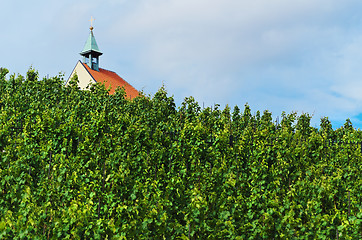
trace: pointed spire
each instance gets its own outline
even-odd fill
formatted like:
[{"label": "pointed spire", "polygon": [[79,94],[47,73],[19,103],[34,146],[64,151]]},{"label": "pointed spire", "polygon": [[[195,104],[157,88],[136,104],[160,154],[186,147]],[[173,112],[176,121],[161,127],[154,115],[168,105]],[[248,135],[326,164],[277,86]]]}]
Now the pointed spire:
[{"label": "pointed spire", "polygon": [[89,36],[84,47],[82,52],[80,53],[81,55],[89,53],[92,51],[99,53],[99,55],[102,55],[102,52],[100,51],[95,38],[93,32],[93,27],[89,28],[91,29]]},{"label": "pointed spire", "polygon": [[92,16],[91,21],[90,33],[82,52],[79,54],[82,55],[84,58],[84,63],[88,64],[89,67],[94,70],[99,71],[99,56],[101,56],[103,54],[99,49],[95,38],[93,32],[93,28],[92,24],[94,20]]}]

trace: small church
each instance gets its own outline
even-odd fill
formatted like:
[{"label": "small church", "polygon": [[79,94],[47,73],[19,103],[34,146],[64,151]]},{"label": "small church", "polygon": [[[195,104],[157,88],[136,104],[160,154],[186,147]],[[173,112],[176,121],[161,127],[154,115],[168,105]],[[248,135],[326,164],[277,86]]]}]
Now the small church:
[{"label": "small church", "polygon": [[93,28],[91,25],[90,29],[90,33],[82,52],[80,54],[83,58],[83,62],[79,61],[78,62],[72,72],[66,84],[67,85],[70,79],[77,73],[79,84],[80,89],[84,90],[91,83],[95,83],[99,82],[105,85],[106,89],[110,88],[110,94],[114,93],[117,87],[123,87],[125,90],[127,99],[132,99],[138,96],[139,92],[131,85],[116,73],[99,67],[99,58],[103,53],[99,49],[95,38],[93,32]]}]

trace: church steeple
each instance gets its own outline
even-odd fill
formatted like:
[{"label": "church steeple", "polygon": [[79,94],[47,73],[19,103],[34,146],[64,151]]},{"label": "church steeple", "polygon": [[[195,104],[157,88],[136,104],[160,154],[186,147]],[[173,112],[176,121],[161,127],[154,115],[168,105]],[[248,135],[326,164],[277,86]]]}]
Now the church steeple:
[{"label": "church steeple", "polygon": [[99,49],[95,38],[93,32],[93,28],[92,24],[94,20],[92,16],[91,21],[90,33],[88,38],[83,49],[80,53],[83,57],[83,61],[78,61],[67,81],[66,86],[70,83],[72,78],[76,75],[78,76],[78,87],[83,90],[88,89],[89,84],[99,83],[103,84],[109,92],[111,94],[115,94],[117,87],[124,88],[127,98],[132,99],[140,95],[138,91],[131,85],[126,81],[114,72],[99,67],[99,58],[103,53]]},{"label": "church steeple", "polygon": [[[90,34],[86,43],[83,49],[83,51],[79,54],[83,56],[83,62],[87,64],[90,68],[94,70],[99,71],[99,55],[100,57],[103,53],[100,51],[96,42],[96,40],[93,33],[93,28],[91,24],[90,30]],[[92,23],[93,19],[91,19],[91,21]]]}]

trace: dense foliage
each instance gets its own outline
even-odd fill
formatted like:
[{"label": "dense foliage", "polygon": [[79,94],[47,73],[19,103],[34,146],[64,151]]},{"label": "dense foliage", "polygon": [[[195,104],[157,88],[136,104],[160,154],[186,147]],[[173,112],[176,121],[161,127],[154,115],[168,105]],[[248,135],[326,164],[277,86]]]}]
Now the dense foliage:
[{"label": "dense foliage", "polygon": [[12,75],[4,79],[9,71],[0,68],[0,239],[284,239],[359,239],[362,233],[362,221],[361,132],[353,128],[348,119],[342,128],[334,130],[327,118],[322,118],[320,128],[310,127],[311,115],[283,114],[279,124],[273,121],[270,112],[252,114],[247,104],[242,112],[238,108],[221,110],[217,107],[202,109],[192,97],[186,98],[180,107],[176,108],[173,98],[162,88],[152,97],[139,97],[128,101],[122,89],[110,96],[102,85],[92,85],[88,91],[78,90],[76,76],[66,88],[61,76],[39,80],[37,72],[30,68],[26,77]]}]

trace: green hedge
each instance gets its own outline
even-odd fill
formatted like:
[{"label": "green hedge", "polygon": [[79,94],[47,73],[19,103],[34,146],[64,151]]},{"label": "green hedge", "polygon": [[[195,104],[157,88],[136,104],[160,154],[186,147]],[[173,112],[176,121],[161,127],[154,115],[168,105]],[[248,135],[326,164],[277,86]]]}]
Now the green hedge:
[{"label": "green hedge", "polygon": [[78,90],[76,76],[66,88],[61,76],[40,80],[36,71],[30,68],[26,77],[12,75],[5,79],[8,72],[5,68],[0,70],[0,239],[356,239],[361,238],[362,228],[361,131],[355,130],[348,119],[342,128],[334,130],[328,118],[323,118],[319,129],[310,126],[311,115],[283,114],[280,123],[273,122],[270,112],[252,114],[247,104],[242,112],[237,106],[232,110],[227,107],[222,111],[218,106],[202,109],[192,97],[186,98],[178,109],[163,87],[153,97],[144,95],[128,101],[122,89],[118,89],[114,95],[109,95],[103,85],[92,85],[87,92]]}]

